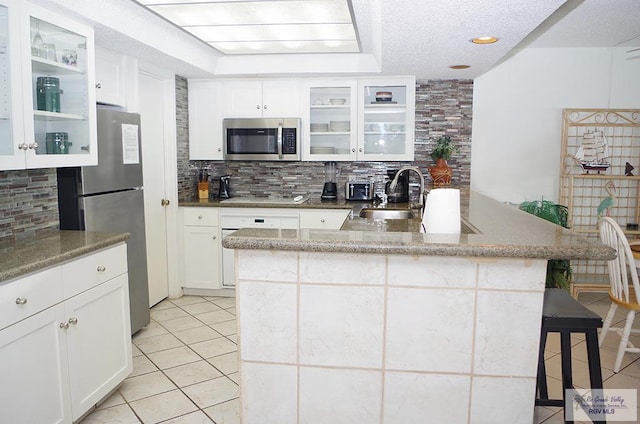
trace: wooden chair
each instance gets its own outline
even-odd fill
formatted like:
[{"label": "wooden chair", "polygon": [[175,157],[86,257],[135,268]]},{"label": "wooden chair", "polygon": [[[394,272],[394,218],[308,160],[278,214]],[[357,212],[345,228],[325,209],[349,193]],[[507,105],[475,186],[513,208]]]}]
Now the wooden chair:
[{"label": "wooden chair", "polygon": [[[615,221],[609,217],[602,217],[599,222],[599,229],[601,241],[617,251],[617,258],[607,262],[610,285],[609,297],[611,301],[611,305],[603,325],[599,338],[599,346],[601,346],[609,330],[617,332],[621,337],[613,370],[615,374],[619,372],[625,352],[640,353],[640,348],[635,347],[629,340],[630,333],[640,331],[632,328],[633,323],[636,313],[640,311],[640,287],[638,273],[630,245],[623,231]],[[611,327],[612,321],[618,306],[627,310],[624,327]]]}]

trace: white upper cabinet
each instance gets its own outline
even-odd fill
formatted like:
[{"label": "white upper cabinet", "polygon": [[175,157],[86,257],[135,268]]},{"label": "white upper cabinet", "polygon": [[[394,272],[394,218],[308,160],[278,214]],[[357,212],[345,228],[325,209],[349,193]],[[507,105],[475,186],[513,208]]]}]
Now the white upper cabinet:
[{"label": "white upper cabinet", "polygon": [[223,144],[222,113],[223,104],[222,89],[222,82],[215,80],[205,80],[189,79],[188,84],[189,142],[189,159],[194,160],[223,160]]},{"label": "white upper cabinet", "polygon": [[0,0],[0,169],[18,169],[93,165],[97,164],[96,114],[95,110],[94,43],[93,29],[43,8],[24,1]]},{"label": "white upper cabinet", "polygon": [[360,119],[358,123],[358,160],[412,161],[414,157],[415,113],[415,77],[403,77],[401,78],[386,78],[364,79],[359,81],[358,90],[358,115]]},{"label": "white upper cabinet", "polygon": [[303,160],[316,161],[348,161],[357,159],[357,80],[337,79],[335,80],[320,80],[304,81],[302,89],[304,114],[303,119],[304,126],[303,135],[304,140]]},{"label": "white upper cabinet", "polygon": [[291,118],[301,117],[299,80],[229,80],[223,82],[223,118],[260,118],[264,117]]}]

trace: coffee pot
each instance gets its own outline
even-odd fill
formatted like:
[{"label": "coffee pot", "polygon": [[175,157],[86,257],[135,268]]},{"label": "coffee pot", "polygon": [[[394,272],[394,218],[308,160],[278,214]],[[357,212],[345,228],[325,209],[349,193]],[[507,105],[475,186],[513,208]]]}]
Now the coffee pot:
[{"label": "coffee pot", "polygon": [[230,194],[230,175],[224,175],[220,177],[219,182],[219,192],[218,194],[220,199],[227,199],[231,197]]},{"label": "coffee pot", "polygon": [[390,180],[386,184],[385,188],[385,192],[387,195],[387,201],[394,203],[402,203],[409,202],[409,179],[408,172],[404,171],[399,175],[395,189],[393,190],[390,189],[391,180],[393,180],[399,170],[388,170],[387,174]]}]

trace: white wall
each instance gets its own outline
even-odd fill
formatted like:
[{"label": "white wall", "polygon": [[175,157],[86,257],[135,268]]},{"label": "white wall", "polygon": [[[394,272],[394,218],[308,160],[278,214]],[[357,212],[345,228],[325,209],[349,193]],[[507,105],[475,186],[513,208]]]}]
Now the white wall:
[{"label": "white wall", "polygon": [[474,81],[473,127],[472,134],[471,188],[498,200],[519,203],[525,200],[547,199],[557,201],[558,193],[561,139],[562,108],[640,108],[640,60],[626,60],[626,48],[592,48],[564,49],[526,49]]}]

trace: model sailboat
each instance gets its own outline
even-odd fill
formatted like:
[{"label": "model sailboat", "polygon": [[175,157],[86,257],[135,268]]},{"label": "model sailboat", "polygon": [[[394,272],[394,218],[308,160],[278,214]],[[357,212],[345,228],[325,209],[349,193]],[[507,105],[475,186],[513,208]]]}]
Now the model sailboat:
[{"label": "model sailboat", "polygon": [[607,146],[607,141],[602,130],[588,131],[583,134],[582,143],[579,147],[574,157],[580,164],[583,169],[587,174],[591,171],[597,171],[597,173],[607,170],[610,165],[608,158],[610,157],[609,150]]}]

